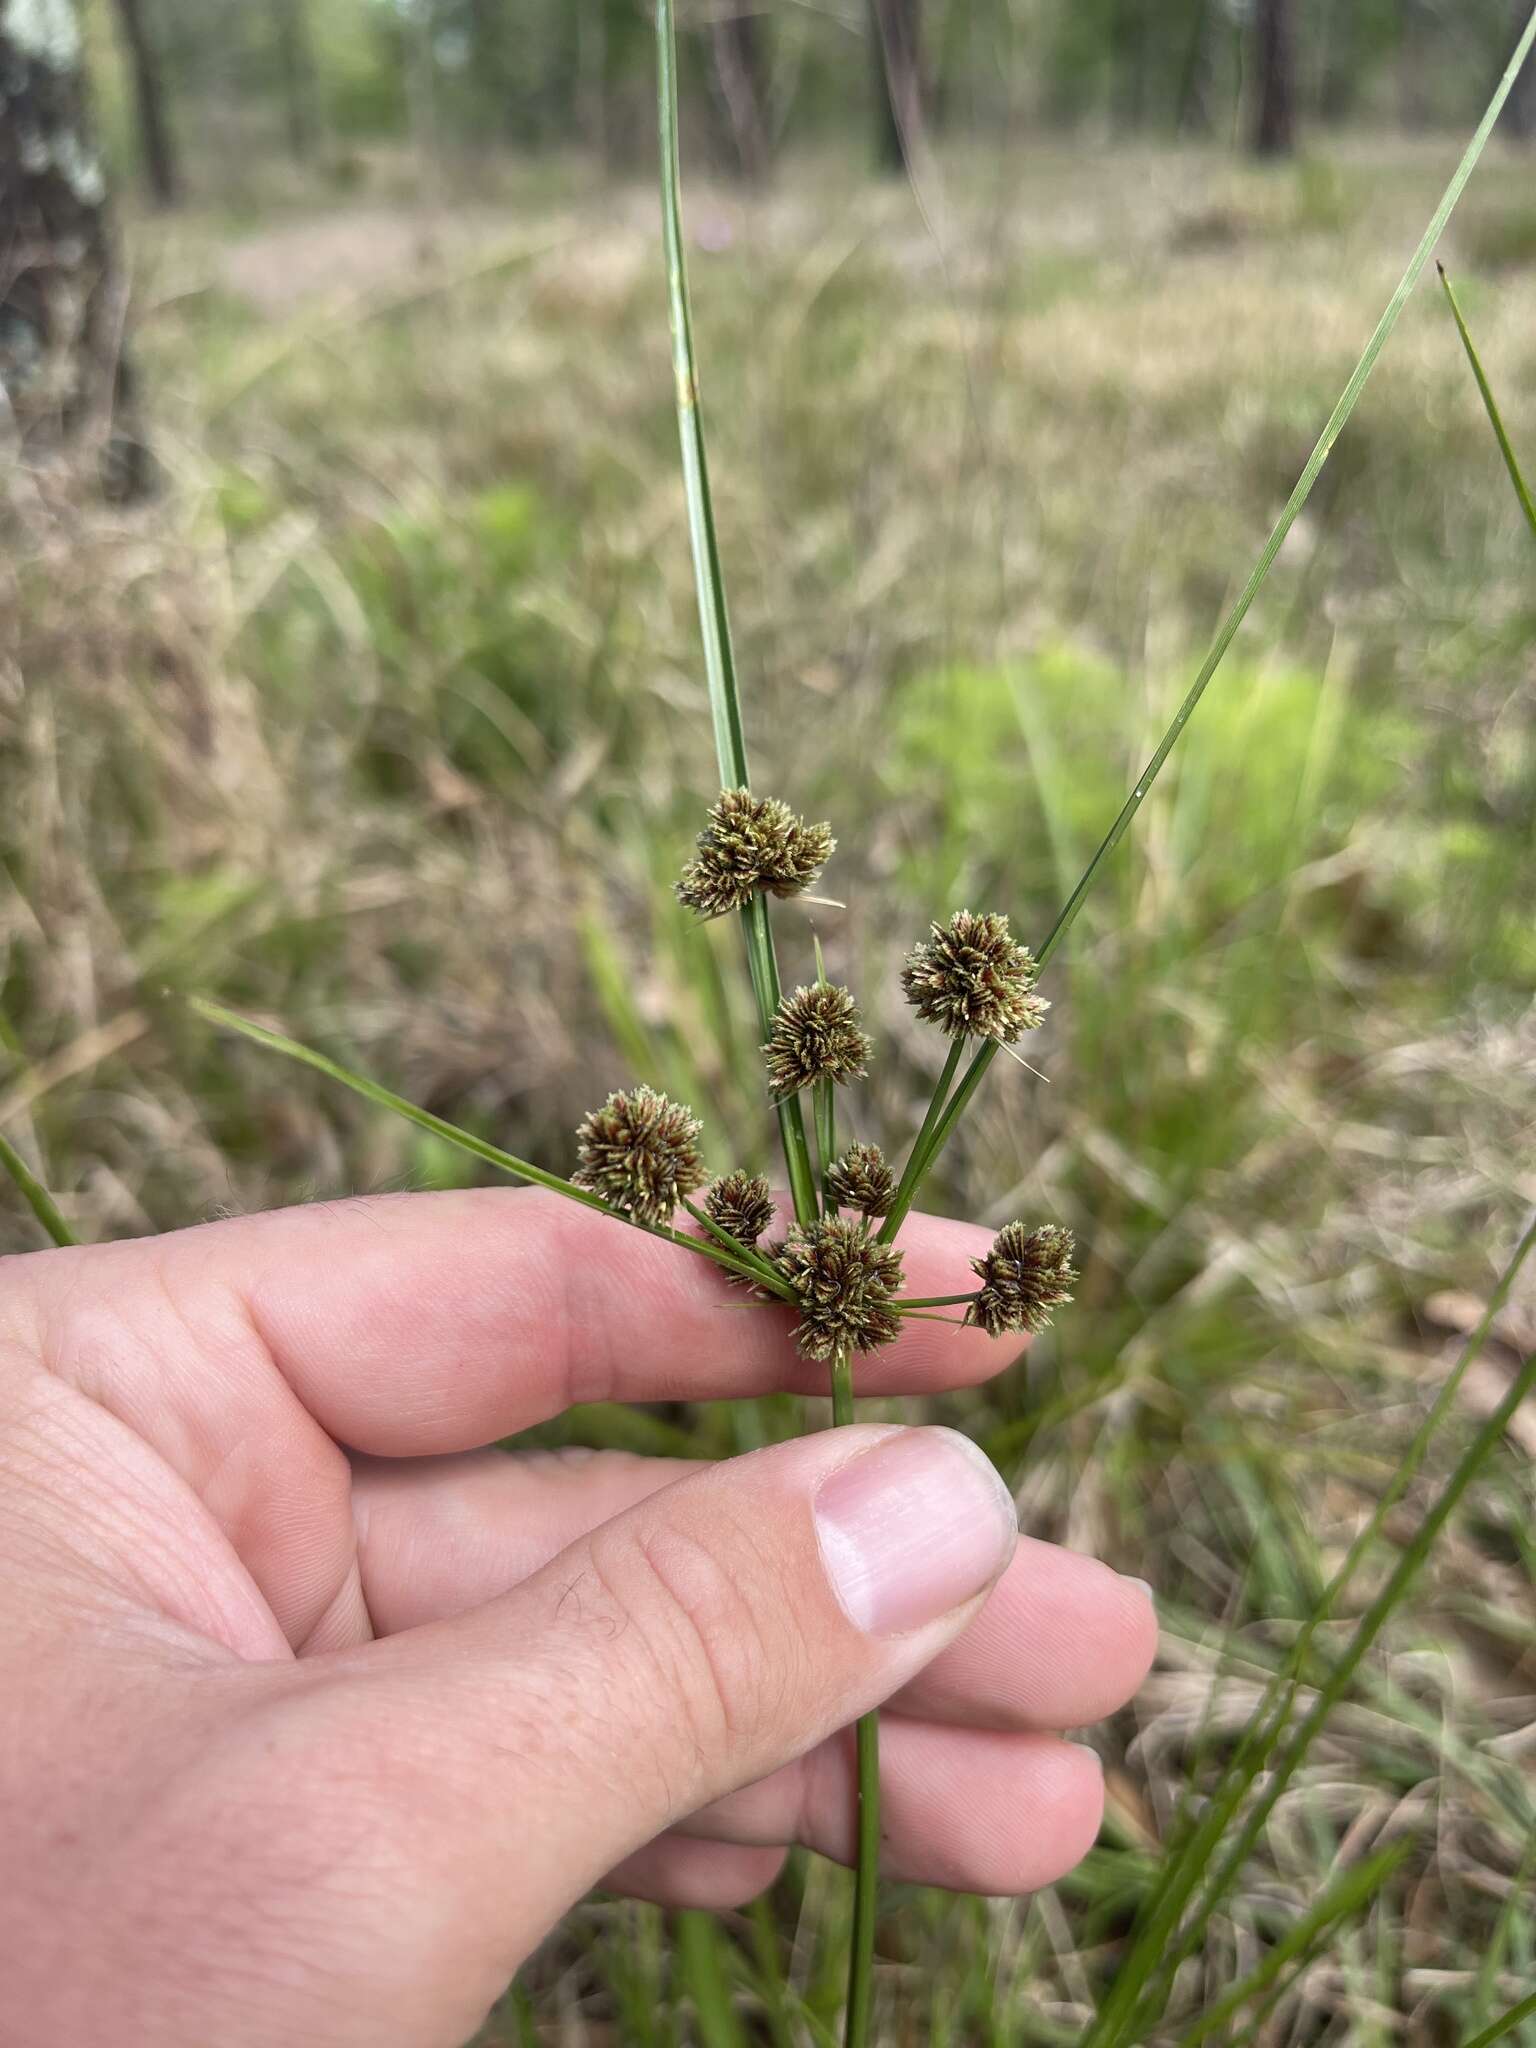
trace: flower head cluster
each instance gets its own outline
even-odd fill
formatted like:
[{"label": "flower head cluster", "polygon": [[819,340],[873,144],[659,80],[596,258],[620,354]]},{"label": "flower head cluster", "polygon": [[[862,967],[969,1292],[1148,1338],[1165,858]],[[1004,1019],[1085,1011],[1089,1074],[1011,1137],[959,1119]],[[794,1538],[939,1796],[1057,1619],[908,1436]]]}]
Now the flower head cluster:
[{"label": "flower head cluster", "polygon": [[782,1000],[772,1022],[768,1041],[763,1048],[771,1092],[778,1101],[824,1077],[841,1084],[864,1074],[873,1043],[860,1028],[860,1011],[851,993],[845,988],[820,981],[808,987],[802,986]]},{"label": "flower head cluster", "polygon": [[616,1209],[647,1225],[667,1222],[682,1198],[702,1185],[708,1177],[697,1144],[701,1123],[689,1110],[643,1084],[630,1091],[610,1093],[604,1105],[585,1116],[577,1131],[578,1165],[573,1180],[596,1193]]},{"label": "flower head cluster", "polygon": [[833,1201],[840,1206],[858,1211],[867,1217],[881,1217],[889,1212],[895,1197],[894,1177],[880,1147],[854,1142],[834,1163],[827,1173],[827,1190]]},{"label": "flower head cluster", "polygon": [[893,1247],[879,1244],[860,1223],[849,1218],[832,1217],[791,1229],[784,1243],[773,1251],[774,1264],[795,1293],[801,1319],[796,1334],[799,1350],[810,1358],[825,1361],[843,1354],[872,1351],[895,1340],[902,1320],[893,1302],[902,1278],[902,1254]]},{"label": "flower head cluster", "polygon": [[736,1169],[714,1181],[704,1196],[704,1209],[714,1223],[748,1249],[753,1248],[774,1219],[775,1209],[769,1182],[763,1175],[752,1176]]},{"label": "flower head cluster", "polygon": [[944,926],[933,924],[930,938],[909,953],[901,978],[908,1000],[925,1020],[935,1023],[950,1037],[973,1035],[1010,1043],[1022,1033],[1039,1026],[1049,1005],[1032,993],[1039,970],[1029,950],[1012,938],[1006,916],[994,913],[975,914],[963,909]]},{"label": "flower head cluster", "polygon": [[1028,1231],[1017,1221],[1005,1225],[986,1255],[971,1264],[983,1284],[966,1312],[965,1322],[979,1326],[994,1337],[1009,1333],[1038,1333],[1049,1323],[1051,1311],[1073,1299],[1070,1290],[1078,1275],[1072,1262],[1075,1247],[1072,1232],[1055,1225],[1042,1225]]},{"label": "flower head cluster", "polygon": [[755,797],[748,789],[724,790],[709,811],[708,822],[675,890],[682,903],[707,918],[718,917],[747,903],[755,893],[766,892],[785,898],[800,893],[815,881],[836,845],[827,823],[807,824],[778,799]]}]

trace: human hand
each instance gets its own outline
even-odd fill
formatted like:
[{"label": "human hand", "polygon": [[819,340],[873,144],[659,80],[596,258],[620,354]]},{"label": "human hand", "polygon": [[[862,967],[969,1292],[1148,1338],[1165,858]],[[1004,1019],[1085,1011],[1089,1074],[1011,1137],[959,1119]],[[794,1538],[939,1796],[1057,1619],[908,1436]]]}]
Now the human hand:
[{"label": "human hand", "polygon": [[[850,1721],[890,1699],[882,1748],[886,1865],[897,1876],[987,1893],[1026,1892],[1062,1874],[1094,1840],[1103,1796],[1095,1757],[1051,1732],[1096,1720],[1128,1699],[1149,1663],[1156,1631],[1144,1593],[1100,1564],[1016,1536],[1012,1501],[980,1455],[951,1432],[856,1426],[704,1468],[615,1454],[509,1455],[475,1449],[585,1400],[704,1399],[824,1389],[824,1370],[796,1358],[783,1311],[747,1306],[711,1264],[537,1191],[496,1191],[347,1202],[210,1225],[158,1239],[0,1260],[0,2028],[6,2048],[304,2048],[457,2048],[560,1914],[595,1884],[674,1904],[738,1904],[771,1882],[791,1841],[849,1861],[854,1807]],[[919,1322],[859,1367],[862,1392],[913,1395],[983,1381],[1017,1351],[977,1332]],[[985,1234],[915,1217],[902,1236],[914,1293],[950,1291]]]}]

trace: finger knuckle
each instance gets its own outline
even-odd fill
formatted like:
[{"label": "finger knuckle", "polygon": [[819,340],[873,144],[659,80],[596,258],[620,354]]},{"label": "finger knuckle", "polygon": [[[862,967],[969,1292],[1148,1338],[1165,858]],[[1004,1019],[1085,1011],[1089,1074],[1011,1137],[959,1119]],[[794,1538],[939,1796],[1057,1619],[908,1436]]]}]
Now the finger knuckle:
[{"label": "finger knuckle", "polygon": [[740,1532],[726,1528],[708,1540],[673,1523],[634,1531],[622,1545],[610,1545],[598,1568],[634,1621],[626,1635],[650,1663],[667,1711],[674,1712],[687,1736],[695,1782],[689,1796],[707,1798],[733,1779],[733,1767],[758,1755],[771,1729],[783,1718],[792,1633],[772,1611]]}]

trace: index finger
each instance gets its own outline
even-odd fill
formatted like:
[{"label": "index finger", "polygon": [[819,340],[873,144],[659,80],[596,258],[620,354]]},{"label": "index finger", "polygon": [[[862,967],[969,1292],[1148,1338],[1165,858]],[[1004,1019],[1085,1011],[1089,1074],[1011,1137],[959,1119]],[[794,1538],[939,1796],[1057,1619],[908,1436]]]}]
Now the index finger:
[{"label": "index finger", "polygon": [[[756,1301],[707,1260],[542,1190],[491,1190],[372,1198],[219,1223],[160,1242],[169,1257],[235,1289],[280,1370],[313,1416],[340,1442],[381,1457],[457,1451],[483,1445],[583,1402],[737,1398],[776,1390],[823,1393],[828,1369],[797,1355],[791,1309]],[[1009,1363],[1021,1347],[951,1323],[912,1321],[894,1345],[855,1362],[859,1390],[871,1394],[921,1393],[975,1384]],[[988,1233],[964,1224],[913,1216],[901,1232],[907,1292],[918,1297],[960,1291],[972,1282],[968,1260],[987,1248]]]}]

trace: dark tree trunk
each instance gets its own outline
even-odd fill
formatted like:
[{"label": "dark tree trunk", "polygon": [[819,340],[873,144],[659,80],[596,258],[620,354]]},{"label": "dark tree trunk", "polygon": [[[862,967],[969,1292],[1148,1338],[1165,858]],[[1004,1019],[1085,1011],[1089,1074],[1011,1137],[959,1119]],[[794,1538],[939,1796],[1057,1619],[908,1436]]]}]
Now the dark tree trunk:
[{"label": "dark tree trunk", "polygon": [[1291,0],[1257,0],[1254,18],[1253,43],[1254,102],[1251,145],[1256,155],[1269,158],[1292,154],[1295,146],[1294,56]]},{"label": "dark tree trunk", "polygon": [[[1502,120],[1504,132],[1511,139],[1526,145],[1536,139],[1536,62],[1528,59],[1517,79],[1506,103]],[[1503,57],[1506,62],[1529,17],[1529,8],[1525,0],[1513,0],[1509,45]]]},{"label": "dark tree trunk", "polygon": [[319,141],[315,72],[305,0],[274,0],[276,47],[283,94],[285,134],[290,155],[300,164],[313,160]]},{"label": "dark tree trunk", "polygon": [[181,185],[176,148],[166,109],[160,64],[142,0],[117,0],[118,19],[133,86],[145,180],[154,202],[163,208],[176,204]]},{"label": "dark tree trunk", "polygon": [[767,102],[766,67],[759,17],[744,13],[717,20],[712,32],[712,50],[715,79],[725,111],[736,168],[744,181],[761,183],[770,167],[771,144]]},{"label": "dark tree trunk", "polygon": [[107,204],[105,183],[91,131],[80,34],[72,0],[52,0],[50,7],[0,12],[0,416],[0,426],[28,451],[38,451],[66,437],[94,431],[105,451],[104,483],[118,499],[142,495],[152,481],[152,463],[134,427],[130,368],[122,345],[126,300]]},{"label": "dark tree trunk", "polygon": [[910,171],[924,139],[927,96],[922,27],[922,0],[869,0],[868,8],[875,92],[876,162],[888,171]]}]

